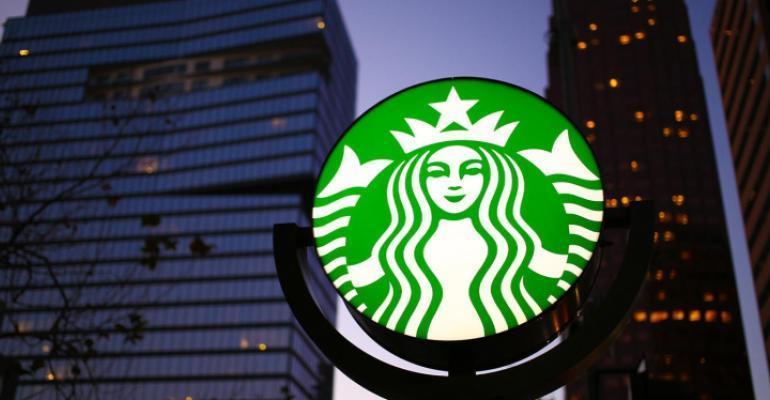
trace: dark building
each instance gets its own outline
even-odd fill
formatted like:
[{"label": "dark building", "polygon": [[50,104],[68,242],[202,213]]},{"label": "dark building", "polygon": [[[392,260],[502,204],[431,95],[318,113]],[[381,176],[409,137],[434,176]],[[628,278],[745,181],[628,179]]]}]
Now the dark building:
[{"label": "dark building", "polygon": [[[655,387],[666,393],[680,393],[682,398],[717,399],[752,398],[752,392],[714,155],[702,83],[695,56],[687,10],[682,0],[653,1],[643,0],[555,0],[550,43],[548,98],[566,111],[571,118],[584,129],[598,159],[605,184],[606,208],[623,207],[636,200],[652,200],[656,209],[656,250],[646,286],[621,336],[593,368],[590,377],[568,387],[570,399],[586,398],[589,385],[594,398],[625,399],[631,389],[627,371],[635,371],[641,363],[650,389],[645,398],[662,398]],[[603,262],[608,276],[618,263],[618,253],[611,247]],[[610,238],[610,242],[622,242],[623,238]]]},{"label": "dark building", "polygon": [[770,79],[770,5],[767,1],[741,0],[724,0],[717,2],[711,28],[711,36],[725,113],[745,227],[750,250],[750,257],[758,300],[766,350],[770,351],[770,175],[770,95],[768,83]]},{"label": "dark building", "polygon": [[[60,398],[56,388],[75,388],[77,398],[141,399],[329,399],[331,367],[299,328],[283,298],[272,260],[272,225],[283,221],[309,225],[309,198],[316,174],[330,146],[353,118],[357,63],[334,0],[31,1],[28,16],[7,20],[1,47],[0,109],[7,118],[2,126],[13,167],[41,172],[7,184],[56,190],[84,179],[95,183],[51,207],[78,228],[76,233],[43,243],[33,243],[55,269],[58,283],[43,274],[25,281],[3,265],[0,294],[8,306],[2,328],[0,354],[27,367],[37,360],[44,361],[33,374],[21,375],[17,398]],[[64,305],[60,291],[68,292],[79,321],[55,332],[60,336],[92,334],[95,349],[86,369],[75,370],[45,338]],[[135,344],[124,337],[128,326],[108,322],[113,315],[136,312],[146,321]],[[320,273],[314,289],[329,317],[334,319],[336,295]],[[40,199],[21,205],[22,213],[39,205]],[[24,301],[13,298],[24,287]],[[3,235],[13,230],[4,220]],[[50,219],[38,225],[59,223]]]}]

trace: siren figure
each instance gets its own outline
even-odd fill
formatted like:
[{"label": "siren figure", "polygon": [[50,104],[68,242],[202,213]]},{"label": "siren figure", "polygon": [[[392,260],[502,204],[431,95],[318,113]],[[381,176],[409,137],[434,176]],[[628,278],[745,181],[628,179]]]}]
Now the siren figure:
[{"label": "siren figure", "polygon": [[[532,318],[556,300],[555,296],[533,298],[531,287],[552,287],[556,293],[570,286],[561,279],[565,272],[578,276],[582,270],[567,261],[569,257],[591,257],[579,246],[569,246],[569,252],[551,252],[544,247],[540,237],[522,214],[524,199],[535,183],[524,179],[521,162],[532,164],[543,174],[540,185],[544,182],[560,195],[579,196],[600,205],[603,193],[577,185],[575,179],[590,181],[598,179],[574,154],[566,129],[556,140],[551,150],[529,149],[513,152],[505,147],[519,122],[510,122],[498,127],[503,111],[493,112],[472,123],[467,112],[478,100],[461,100],[453,86],[446,101],[428,104],[441,114],[436,125],[412,118],[404,118],[412,133],[389,131],[404,154],[394,160],[378,159],[362,163],[353,149],[345,145],[338,169],[317,196],[330,201],[313,209],[313,219],[320,223],[314,230],[315,236],[325,238],[318,250],[327,273],[338,276],[333,282],[336,288],[346,287],[345,299],[351,301],[362,291],[375,287],[386,288],[376,300],[370,295],[356,307],[374,321],[392,330],[416,337],[437,340],[466,340],[503,332]],[[385,189],[373,192],[386,197],[379,201],[388,216],[387,225],[375,241],[364,261],[349,263],[344,251],[348,237],[340,233],[350,224],[351,216],[346,210],[354,208],[361,197],[371,194],[365,190],[379,176]],[[600,219],[601,213],[568,203],[562,211],[590,224]],[[598,234],[575,223],[569,226],[569,232],[595,241]],[[545,177],[571,176],[569,183]]]}]

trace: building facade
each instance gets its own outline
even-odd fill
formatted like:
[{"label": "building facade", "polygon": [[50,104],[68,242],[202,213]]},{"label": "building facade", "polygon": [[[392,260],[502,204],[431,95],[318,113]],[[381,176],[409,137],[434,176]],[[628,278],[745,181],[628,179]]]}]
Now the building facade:
[{"label": "building facade", "polygon": [[717,1],[711,27],[712,44],[717,68],[734,165],[752,266],[766,349],[770,349],[770,220],[770,140],[770,57],[770,2],[747,0]]},{"label": "building facade", "polygon": [[[651,200],[656,210],[656,249],[648,280],[622,334],[584,379],[568,387],[569,399],[593,398],[627,398],[638,370],[643,372],[649,398],[752,398],[752,392],[714,155],[701,78],[698,70],[687,11],[683,1],[611,0],[555,0],[549,54],[549,85],[546,97],[565,110],[575,123],[583,126],[599,162],[605,184],[606,208],[624,207],[636,200]],[[616,243],[622,243],[623,238],[605,238],[610,241],[603,263],[606,278],[619,263]],[[597,290],[610,282],[598,281]]]},{"label": "building facade", "polygon": [[[4,144],[13,156],[8,165],[23,171],[40,171],[2,182],[56,193],[85,181],[36,220],[37,227],[66,225],[78,228],[44,241],[32,235],[24,239],[47,259],[29,267],[51,266],[54,272],[25,280],[23,271],[3,268],[0,292],[6,305],[0,354],[29,366],[39,359],[39,366],[19,379],[18,398],[61,398],[68,392],[79,398],[174,399],[317,399],[330,397],[331,366],[302,332],[283,299],[272,258],[272,225],[283,221],[308,225],[309,201],[314,179],[330,146],[353,118],[357,63],[334,0],[256,0],[100,1],[68,2],[32,0],[27,16],[7,20],[0,50]],[[76,369],[67,361],[66,352],[47,339],[54,332],[60,344],[67,338],[91,337],[92,353]],[[335,293],[320,272],[312,287],[330,318],[335,318]],[[47,200],[42,195],[18,207],[23,215]],[[14,231],[3,213],[3,236]]]}]

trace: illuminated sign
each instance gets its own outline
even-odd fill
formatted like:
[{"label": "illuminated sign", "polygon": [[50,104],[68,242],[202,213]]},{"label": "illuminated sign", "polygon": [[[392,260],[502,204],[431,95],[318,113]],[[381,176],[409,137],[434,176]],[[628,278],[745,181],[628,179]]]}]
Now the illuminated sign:
[{"label": "illuminated sign", "polygon": [[435,341],[456,341],[477,339],[512,330],[544,313],[575,284],[595,251],[603,218],[603,189],[595,158],[577,128],[563,114],[533,93],[504,83],[476,78],[457,78],[428,82],[399,92],[370,109],[345,132],[329,155],[318,180],[312,214],[316,247],[324,270],[345,301],[363,317],[400,335]]}]

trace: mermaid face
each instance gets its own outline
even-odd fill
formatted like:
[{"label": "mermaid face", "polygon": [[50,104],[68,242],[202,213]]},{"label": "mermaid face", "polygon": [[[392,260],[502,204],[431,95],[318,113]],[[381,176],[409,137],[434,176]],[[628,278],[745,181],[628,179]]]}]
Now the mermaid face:
[{"label": "mermaid face", "polygon": [[480,155],[471,148],[459,145],[451,145],[434,152],[427,160],[425,170],[427,176],[426,183],[427,192],[432,202],[444,211],[450,214],[461,214],[470,208],[478,198],[483,188],[484,180],[482,173],[484,166]]}]

